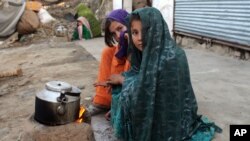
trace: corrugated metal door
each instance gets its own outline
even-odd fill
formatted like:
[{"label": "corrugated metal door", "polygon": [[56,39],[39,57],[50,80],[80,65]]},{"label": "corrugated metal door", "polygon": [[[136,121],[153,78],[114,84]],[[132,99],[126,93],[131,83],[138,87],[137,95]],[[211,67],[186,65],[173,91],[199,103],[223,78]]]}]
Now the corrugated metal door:
[{"label": "corrugated metal door", "polygon": [[250,0],[175,0],[174,29],[176,31],[189,33],[206,37],[227,41],[232,43],[236,43],[248,46],[250,46]]}]

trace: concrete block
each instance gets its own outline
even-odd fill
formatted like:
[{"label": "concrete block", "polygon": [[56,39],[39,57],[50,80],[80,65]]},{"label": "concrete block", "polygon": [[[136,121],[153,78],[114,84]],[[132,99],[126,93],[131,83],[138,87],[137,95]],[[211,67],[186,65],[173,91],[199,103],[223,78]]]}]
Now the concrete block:
[{"label": "concrete block", "polygon": [[113,133],[113,128],[111,126],[110,121],[107,121],[104,116],[104,114],[98,114],[100,115],[93,116],[91,119],[91,126],[94,133],[94,137],[96,141],[118,141],[120,140],[116,138]]},{"label": "concrete block", "polygon": [[236,50],[235,52],[234,50],[234,56],[236,57],[240,57],[241,56],[241,52]]},{"label": "concrete block", "polygon": [[182,40],[182,37],[180,36],[176,36],[176,42],[178,45],[181,44]]},{"label": "concrete block", "polygon": [[250,52],[245,52],[245,57],[244,55],[245,59],[245,60],[249,60],[250,58]]}]

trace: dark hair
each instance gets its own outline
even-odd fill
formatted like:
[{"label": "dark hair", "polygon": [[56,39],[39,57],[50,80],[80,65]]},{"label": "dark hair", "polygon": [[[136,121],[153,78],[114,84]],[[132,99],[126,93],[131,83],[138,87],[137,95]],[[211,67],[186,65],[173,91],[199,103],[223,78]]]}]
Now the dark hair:
[{"label": "dark hair", "polygon": [[[133,13],[135,14],[131,14],[130,21],[129,25],[131,26],[129,27],[133,26],[131,25],[133,21],[141,21],[140,17],[138,13]],[[129,37],[132,42],[131,41],[132,45],[134,44],[132,40],[132,33],[130,32],[132,32],[130,28],[129,31]],[[131,50],[128,51],[131,52]]]},{"label": "dark hair", "polygon": [[152,7],[152,0],[147,0],[147,6]]},{"label": "dark hair", "polygon": [[115,43],[115,41],[113,35],[110,31],[109,28],[111,24],[114,20],[108,18],[105,20],[104,29],[105,34],[104,38],[105,42],[108,46],[113,47],[113,46]]},{"label": "dark hair", "polygon": [[131,23],[134,21],[140,21],[141,20],[139,14],[137,12],[136,14],[132,14],[131,17],[130,21],[130,25],[131,27]]}]

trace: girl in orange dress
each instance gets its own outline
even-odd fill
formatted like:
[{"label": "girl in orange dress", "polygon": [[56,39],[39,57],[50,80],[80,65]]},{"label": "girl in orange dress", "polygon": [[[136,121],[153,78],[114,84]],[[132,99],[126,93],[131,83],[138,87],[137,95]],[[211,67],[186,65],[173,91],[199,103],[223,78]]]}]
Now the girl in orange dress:
[{"label": "girl in orange dress", "polygon": [[87,110],[89,111],[90,115],[94,115],[103,111],[106,110],[110,109],[111,103],[111,86],[107,84],[107,82],[110,76],[116,74],[120,74],[125,71],[127,71],[130,67],[129,62],[127,59],[127,46],[128,48],[127,34],[126,32],[127,30],[125,18],[128,16],[128,12],[124,10],[120,9],[116,10],[113,10],[107,17],[105,23],[105,29],[104,27],[105,33],[105,42],[107,46],[103,50],[101,55],[101,59],[99,69],[97,81],[94,85],[96,88],[96,93],[93,99],[92,105],[89,106]]}]

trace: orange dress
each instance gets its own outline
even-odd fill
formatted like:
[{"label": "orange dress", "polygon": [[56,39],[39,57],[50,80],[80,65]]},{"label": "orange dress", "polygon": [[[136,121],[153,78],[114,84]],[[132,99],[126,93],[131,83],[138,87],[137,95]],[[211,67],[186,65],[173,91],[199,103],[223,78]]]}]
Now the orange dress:
[{"label": "orange dress", "polygon": [[[104,82],[113,74],[119,74],[123,72],[128,70],[130,68],[130,64],[128,60],[126,58],[122,59],[118,59],[115,55],[119,48],[117,47],[105,47],[102,52],[101,58],[98,75],[97,82]],[[109,87],[99,86],[97,86],[96,89],[96,93],[94,97],[93,102],[94,104],[108,108],[110,108],[111,102],[111,92]]]}]

